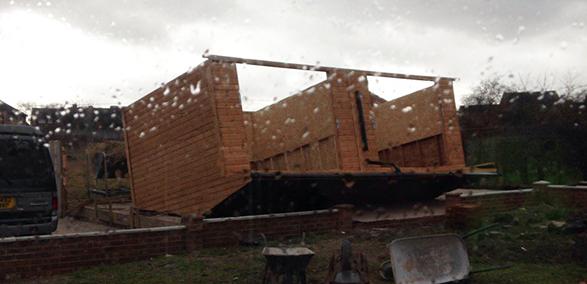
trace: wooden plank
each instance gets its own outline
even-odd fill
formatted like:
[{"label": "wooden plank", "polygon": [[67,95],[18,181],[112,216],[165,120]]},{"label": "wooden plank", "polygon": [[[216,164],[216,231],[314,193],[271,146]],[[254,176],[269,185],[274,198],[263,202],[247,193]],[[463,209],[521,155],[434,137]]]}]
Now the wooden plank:
[{"label": "wooden plank", "polygon": [[213,61],[229,63],[236,63],[272,67],[293,69],[313,71],[332,72],[352,72],[363,73],[370,76],[386,77],[393,78],[415,80],[432,81],[436,81],[440,79],[449,80],[456,80],[454,78],[435,76],[416,75],[408,74],[375,71],[354,69],[331,67],[315,65],[298,64],[294,63],[288,63],[273,61],[253,59],[249,59],[208,54],[204,54],[203,57]]}]

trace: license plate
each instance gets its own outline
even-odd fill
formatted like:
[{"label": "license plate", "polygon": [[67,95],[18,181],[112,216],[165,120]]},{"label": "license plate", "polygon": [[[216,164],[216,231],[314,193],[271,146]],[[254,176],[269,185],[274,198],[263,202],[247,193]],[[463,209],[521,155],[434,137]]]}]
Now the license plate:
[{"label": "license plate", "polygon": [[11,209],[15,207],[16,205],[16,199],[13,197],[0,197],[0,209]]}]

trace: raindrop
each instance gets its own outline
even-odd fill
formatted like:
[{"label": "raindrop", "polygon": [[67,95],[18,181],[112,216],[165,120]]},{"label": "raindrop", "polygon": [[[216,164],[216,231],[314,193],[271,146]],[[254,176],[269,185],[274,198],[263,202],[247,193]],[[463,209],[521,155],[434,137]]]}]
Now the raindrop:
[{"label": "raindrop", "polygon": [[354,186],[355,182],[352,178],[353,177],[346,176],[344,177],[343,177],[342,181],[343,181],[345,186],[348,188],[352,188]]},{"label": "raindrop", "polygon": [[279,171],[275,173],[274,176],[275,180],[278,180],[282,178],[282,173]]},{"label": "raindrop", "polygon": [[306,139],[310,134],[309,131],[305,131],[302,136],[302,139]]},{"label": "raindrop", "polygon": [[143,138],[145,135],[145,134],[146,133],[142,132],[139,134],[139,138]]},{"label": "raindrop", "polygon": [[163,93],[164,96],[168,96],[170,94],[170,90],[169,87],[166,87],[166,88]]},{"label": "raindrop", "polygon": [[200,82],[199,80],[196,84],[195,89],[194,87],[191,83],[190,86],[190,91],[192,95],[196,95],[200,94],[201,91],[200,86]]},{"label": "raindrop", "polygon": [[403,113],[407,113],[412,111],[414,109],[410,106],[406,106],[408,107],[404,107],[402,110]]},{"label": "raindrop", "polygon": [[315,107],[317,108],[314,108],[313,113],[316,114],[319,112],[319,107]]}]

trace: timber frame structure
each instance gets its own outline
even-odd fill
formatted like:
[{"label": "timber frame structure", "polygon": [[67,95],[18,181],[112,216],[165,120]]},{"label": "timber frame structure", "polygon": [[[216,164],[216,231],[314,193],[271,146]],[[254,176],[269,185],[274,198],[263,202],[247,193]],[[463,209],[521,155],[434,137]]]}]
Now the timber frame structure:
[{"label": "timber frame structure", "polygon": [[[408,180],[407,195],[414,195],[415,182],[426,180],[426,187],[442,185],[430,190],[430,196],[435,196],[457,185],[453,174],[465,168],[463,150],[452,85],[454,78],[414,75],[296,64],[210,55],[205,55],[207,60],[192,70],[183,74],[123,109],[124,131],[134,207],[182,215],[195,213],[222,216],[313,209],[350,199],[324,198],[340,195],[339,186],[359,194],[365,188],[380,188],[374,199],[402,199],[401,191],[389,195],[390,180]],[[242,111],[236,64],[244,64],[326,72],[327,79],[296,94],[255,112]],[[369,91],[367,75],[434,82],[432,86],[388,102]],[[290,200],[314,200],[284,208]],[[309,198],[317,189],[328,191],[315,198]],[[282,192],[281,196],[272,196],[277,192]],[[397,170],[389,170],[392,164]]]}]

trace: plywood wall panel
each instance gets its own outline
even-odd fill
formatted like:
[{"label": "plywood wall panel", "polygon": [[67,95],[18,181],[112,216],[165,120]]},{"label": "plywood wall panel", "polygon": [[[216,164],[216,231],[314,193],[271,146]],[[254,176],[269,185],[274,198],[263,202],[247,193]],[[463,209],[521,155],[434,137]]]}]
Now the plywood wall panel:
[{"label": "plywood wall panel", "polygon": [[377,148],[380,150],[437,135],[442,133],[442,119],[440,109],[438,103],[437,87],[433,86],[405,96],[380,104],[374,109],[377,126],[376,130],[377,142]]},{"label": "plywood wall panel", "polygon": [[[134,205],[138,208],[182,214],[199,213],[207,210],[247,183],[249,158],[246,148],[242,114],[238,92],[238,84],[235,66],[208,62],[177,78],[131,105],[124,110],[126,143],[129,156],[129,165],[133,173],[131,181]],[[191,92],[199,85],[199,93]]]},{"label": "plywood wall panel", "polygon": [[379,102],[374,111],[376,140],[379,156],[383,157],[401,165],[413,167],[435,166],[460,165],[464,166],[464,158],[457,115],[452,86],[452,80],[440,79],[435,85],[387,102]]},{"label": "plywood wall panel", "polygon": [[254,160],[262,160],[286,151],[291,151],[304,145],[312,143],[329,136],[334,135],[335,130],[334,119],[332,115],[332,111],[330,93],[326,86],[327,82],[322,82],[307,89],[298,94],[291,96],[268,107],[253,113],[251,118],[254,135],[252,150]]}]

